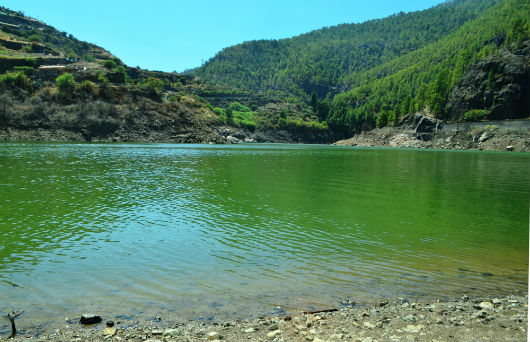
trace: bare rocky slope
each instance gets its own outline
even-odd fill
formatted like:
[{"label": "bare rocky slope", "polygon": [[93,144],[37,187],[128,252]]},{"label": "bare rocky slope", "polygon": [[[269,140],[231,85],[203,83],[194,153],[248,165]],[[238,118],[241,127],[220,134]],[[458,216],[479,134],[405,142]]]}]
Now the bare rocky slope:
[{"label": "bare rocky slope", "polygon": [[451,91],[446,107],[447,116],[453,120],[462,120],[467,111],[474,109],[484,110],[489,119],[505,119],[528,118],[530,113],[530,40],[520,47],[512,50],[506,49],[500,49],[498,53],[471,63],[460,80]]}]

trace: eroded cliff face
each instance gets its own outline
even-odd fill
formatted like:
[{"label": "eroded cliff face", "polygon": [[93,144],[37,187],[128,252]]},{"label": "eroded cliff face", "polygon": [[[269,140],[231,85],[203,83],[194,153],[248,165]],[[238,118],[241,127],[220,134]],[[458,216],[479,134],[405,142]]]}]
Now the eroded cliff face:
[{"label": "eroded cliff face", "polygon": [[447,102],[446,111],[449,120],[462,120],[466,112],[472,109],[486,109],[487,119],[506,119],[525,118],[530,116],[530,41],[527,40],[520,48],[511,50],[501,49],[499,53],[474,62],[469,65],[466,72],[452,91]]}]

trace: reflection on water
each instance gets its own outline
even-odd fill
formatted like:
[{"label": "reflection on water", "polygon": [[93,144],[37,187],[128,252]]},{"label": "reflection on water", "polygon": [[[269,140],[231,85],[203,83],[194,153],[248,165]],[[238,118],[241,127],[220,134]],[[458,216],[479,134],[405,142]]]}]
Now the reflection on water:
[{"label": "reflection on water", "polygon": [[[328,306],[349,295],[360,303],[391,296],[424,296],[443,297],[462,292],[507,293],[526,290],[528,274],[529,155],[523,154],[357,149],[320,146],[262,145],[230,146],[186,145],[79,145],[57,144],[0,144],[0,310],[20,306],[35,324],[45,324],[64,316],[72,317],[84,311],[98,311],[108,316],[127,315],[147,319],[161,313],[171,313],[183,319],[242,316],[272,312],[280,304],[286,311]],[[0,321],[0,331],[9,329]]]}]

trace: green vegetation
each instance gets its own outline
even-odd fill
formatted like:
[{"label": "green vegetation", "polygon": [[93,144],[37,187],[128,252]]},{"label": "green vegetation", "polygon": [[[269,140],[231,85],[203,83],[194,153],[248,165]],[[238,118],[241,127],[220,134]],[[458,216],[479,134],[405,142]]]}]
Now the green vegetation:
[{"label": "green vegetation", "polygon": [[117,67],[117,63],[113,60],[107,60],[103,62],[103,66],[108,69],[111,70]]},{"label": "green vegetation", "polygon": [[405,14],[401,13],[382,19],[376,19],[360,24],[345,24],[321,29],[289,39],[252,41],[226,48],[193,72],[197,76],[225,85],[276,95],[287,92],[305,98],[315,90],[322,99],[329,92],[334,92],[333,87],[342,84],[356,84],[356,73],[366,71],[426,46],[457,30],[470,20],[477,18],[501,0],[458,0],[440,4],[432,9]]},{"label": "green vegetation", "polygon": [[17,72],[8,72],[4,74],[0,75],[0,86],[12,89],[19,88],[27,91],[31,90],[31,83],[29,79],[24,72],[19,71]]},{"label": "green vegetation", "polygon": [[84,92],[88,94],[94,94],[96,91],[96,86],[93,82],[89,80],[84,80],[79,86],[79,90]]},{"label": "green vegetation", "polygon": [[[360,24],[345,24],[321,29],[290,39],[248,42],[227,48],[189,75],[178,75],[126,67],[121,61],[101,48],[78,40],[72,36],[37,22],[13,15],[25,29],[19,30],[1,27],[0,35],[23,42],[21,46],[32,56],[15,49],[1,47],[2,58],[10,63],[6,74],[0,76],[0,89],[7,89],[6,96],[38,107],[56,101],[65,106],[101,101],[108,104],[126,104],[141,111],[147,123],[151,114],[146,108],[191,112],[209,124],[224,124],[251,130],[257,129],[320,133],[335,138],[389,125],[398,125],[404,115],[424,110],[441,119],[453,119],[452,107],[446,105],[458,90],[455,86],[469,70],[469,64],[488,57],[503,56],[527,47],[530,5],[527,0],[451,0],[425,11],[398,14]],[[488,70],[485,90],[489,92],[492,104],[460,106],[459,118],[473,120],[505,118],[491,107],[511,103],[510,94],[500,93],[499,86],[503,81],[503,71],[496,67]],[[61,57],[60,61],[66,64],[75,62],[64,57],[83,56],[87,69],[64,74],[54,79],[55,68],[38,68],[50,53]],[[48,114],[41,108],[30,115],[40,120]],[[463,108],[485,108],[469,111],[464,116]],[[100,117],[95,121],[114,122],[113,116],[110,121]],[[53,57],[48,64],[58,64]],[[212,82],[198,79],[194,74]]]},{"label": "green vegetation", "polygon": [[37,34],[33,34],[27,37],[27,39],[28,41],[33,42],[39,42],[39,43],[43,41],[43,40],[42,36],[41,36]]},{"label": "green vegetation", "polygon": [[257,121],[259,114],[255,111],[253,111],[248,107],[236,102],[230,104],[228,108],[214,108],[214,111],[219,117],[220,122],[226,124],[233,125],[237,127],[241,127],[253,130],[257,127]]},{"label": "green vegetation", "polygon": [[[294,38],[275,41],[252,41],[224,49],[193,73],[218,84],[256,91],[307,103],[320,122],[326,122],[333,131],[346,136],[359,131],[387,125],[397,125],[404,115],[427,109],[440,119],[447,119],[446,105],[450,92],[460,79],[470,63],[496,53],[500,48],[520,45],[529,38],[528,27],[530,7],[527,0],[457,0],[444,3],[425,11],[394,15],[380,20],[374,20],[359,24],[346,24],[314,31]],[[491,87],[496,80],[493,73],[488,81]]]},{"label": "green vegetation", "polygon": [[18,71],[23,72],[27,75],[31,73],[35,70],[35,68],[30,66],[16,66],[12,69],[14,69],[14,71]]},{"label": "green vegetation", "polygon": [[70,92],[74,89],[75,85],[75,80],[72,74],[67,72],[56,78],[56,84],[59,90],[59,92],[64,93]]},{"label": "green vegetation", "polygon": [[487,114],[485,110],[473,109],[466,112],[464,118],[467,121],[478,121],[483,120],[486,116]]}]

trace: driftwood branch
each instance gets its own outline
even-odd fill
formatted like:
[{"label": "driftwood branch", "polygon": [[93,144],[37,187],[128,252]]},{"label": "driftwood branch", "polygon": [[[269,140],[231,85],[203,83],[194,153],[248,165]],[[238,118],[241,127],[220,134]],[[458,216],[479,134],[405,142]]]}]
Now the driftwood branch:
[{"label": "driftwood branch", "polygon": [[23,311],[18,312],[12,311],[10,311],[7,316],[9,319],[11,323],[11,328],[12,332],[10,337],[8,338],[14,338],[16,335],[16,331],[15,318],[19,316],[25,312]]}]

